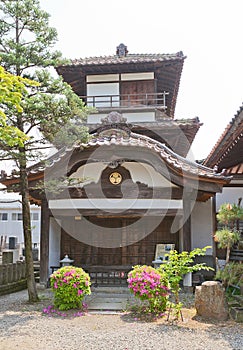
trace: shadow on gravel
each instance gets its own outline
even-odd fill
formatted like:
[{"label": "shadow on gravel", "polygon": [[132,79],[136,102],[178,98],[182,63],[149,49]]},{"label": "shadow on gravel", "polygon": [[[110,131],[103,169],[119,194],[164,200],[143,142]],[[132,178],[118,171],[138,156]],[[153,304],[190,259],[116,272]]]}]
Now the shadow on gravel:
[{"label": "shadow on gravel", "polygon": [[17,326],[22,326],[36,317],[36,316],[22,313],[18,312],[8,311],[10,312],[4,312],[6,313],[0,315],[0,331],[1,337],[4,336],[8,336],[11,332],[14,334],[16,325]]},{"label": "shadow on gravel", "polygon": [[[199,324],[192,326],[183,322],[167,326],[164,324],[157,324],[151,331],[151,336],[159,337],[164,334],[165,330],[170,331],[171,336],[173,336],[173,332],[179,332],[181,335],[180,347],[184,349],[183,345],[184,339],[194,338],[198,338],[198,347],[195,349],[199,350],[212,349],[213,344],[216,350],[219,343],[223,341],[225,345],[224,349],[230,349],[239,350],[243,349],[243,325],[235,323],[230,321],[224,322],[212,322],[200,319],[201,324]],[[207,338],[210,343],[210,345],[207,344]],[[220,346],[218,349],[222,349]]]}]

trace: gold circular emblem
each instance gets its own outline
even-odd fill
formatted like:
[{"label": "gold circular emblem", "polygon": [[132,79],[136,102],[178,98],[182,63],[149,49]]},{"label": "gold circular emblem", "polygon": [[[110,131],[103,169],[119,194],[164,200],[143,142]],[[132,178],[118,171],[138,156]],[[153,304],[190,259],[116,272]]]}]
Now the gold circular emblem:
[{"label": "gold circular emblem", "polygon": [[114,172],[110,174],[109,179],[112,184],[117,185],[121,183],[122,179],[122,175],[118,172]]}]

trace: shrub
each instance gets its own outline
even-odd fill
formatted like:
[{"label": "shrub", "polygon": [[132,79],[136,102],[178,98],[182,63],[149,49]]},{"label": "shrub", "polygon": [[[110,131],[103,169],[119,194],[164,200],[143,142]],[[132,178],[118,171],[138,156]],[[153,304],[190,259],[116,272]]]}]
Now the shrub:
[{"label": "shrub", "polygon": [[82,301],[85,295],[91,294],[90,285],[90,278],[88,274],[81,268],[76,267],[72,266],[65,266],[56,271],[52,274],[50,278],[51,288],[54,293],[54,305],[60,310],[66,310],[78,308],[82,308]]},{"label": "shrub", "polygon": [[214,238],[217,243],[218,241],[218,247],[223,249],[225,248],[227,249],[226,256],[226,264],[229,263],[230,255],[230,250],[236,242],[237,243],[240,239],[240,233],[237,231],[232,231],[230,230],[226,227],[223,228],[223,229],[216,231]]},{"label": "shrub", "polygon": [[242,264],[238,262],[229,262],[222,270],[218,270],[216,273],[215,279],[217,280],[221,280],[223,285],[227,288],[228,287],[231,285],[241,286],[239,285],[243,284],[243,264]]},{"label": "shrub", "polygon": [[168,280],[165,274],[158,271],[154,268],[150,266],[143,265],[143,266],[138,265],[133,267],[133,270],[130,271],[128,275],[128,286],[131,292],[138,298],[143,301],[147,300],[149,304],[148,312],[156,313],[160,313],[165,311],[167,306],[167,302],[169,294]]},{"label": "shrub", "polygon": [[225,203],[220,206],[217,216],[218,222],[224,225],[222,229],[217,231],[214,237],[216,242],[218,242],[219,248],[226,248],[226,264],[229,263],[230,254],[230,250],[236,242],[237,243],[240,239],[240,233],[236,230],[237,226],[237,220],[243,220],[243,209],[240,205],[241,201],[241,198],[239,198],[238,204],[233,204]]},{"label": "shrub", "polygon": [[211,247],[207,246],[201,249],[196,247],[193,251],[188,252],[184,251],[180,253],[175,250],[171,250],[169,254],[167,255],[168,257],[167,263],[160,266],[158,270],[166,275],[169,281],[171,288],[173,294],[175,299],[175,303],[170,303],[170,310],[174,309],[175,313],[175,318],[178,319],[180,315],[182,319],[181,309],[183,305],[179,300],[180,284],[184,277],[187,273],[199,271],[203,269],[208,271],[213,269],[209,267],[204,263],[195,264],[194,260],[196,256],[203,256],[206,254],[206,250]]}]

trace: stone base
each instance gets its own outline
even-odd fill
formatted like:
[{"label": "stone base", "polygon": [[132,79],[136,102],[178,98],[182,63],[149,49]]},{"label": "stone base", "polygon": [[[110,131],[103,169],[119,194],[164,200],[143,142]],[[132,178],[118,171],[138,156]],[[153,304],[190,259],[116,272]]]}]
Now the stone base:
[{"label": "stone base", "polygon": [[0,288],[0,295],[4,295],[17,292],[23,290],[27,288],[27,281],[28,280],[24,279],[17,282],[10,283],[5,285],[1,285]]}]

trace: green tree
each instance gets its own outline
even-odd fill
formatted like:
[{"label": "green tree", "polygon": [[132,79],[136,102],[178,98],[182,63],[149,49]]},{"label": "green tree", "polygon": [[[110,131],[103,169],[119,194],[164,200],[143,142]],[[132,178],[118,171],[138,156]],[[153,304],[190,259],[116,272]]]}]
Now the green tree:
[{"label": "green tree", "polygon": [[191,272],[195,272],[203,269],[208,271],[209,270],[214,270],[210,267],[209,267],[204,263],[195,263],[195,256],[203,256],[206,254],[206,250],[211,247],[208,246],[201,249],[200,248],[196,248],[190,252],[186,251],[179,253],[175,250],[170,251],[168,255],[168,261],[160,266],[159,270],[165,273],[169,281],[170,286],[171,290],[175,297],[175,302],[173,306],[175,310],[175,317],[177,320],[180,314],[182,318],[181,310],[182,306],[179,297],[180,287],[180,283],[183,279],[185,275]]},{"label": "green tree", "polygon": [[27,92],[26,88],[26,84],[30,85],[34,85],[34,82],[29,81],[28,79],[24,79],[20,77],[15,76],[5,71],[3,67],[0,66],[0,136],[1,142],[9,146],[17,145],[23,146],[24,142],[27,138],[25,134],[15,127],[6,123],[7,118],[6,117],[5,110],[10,107],[15,108],[17,112],[22,112],[22,108],[20,104],[24,94]]},{"label": "green tree", "polygon": [[226,265],[229,261],[230,257],[230,251],[233,245],[240,240],[240,234],[237,228],[237,221],[243,219],[243,209],[240,204],[241,202],[241,197],[238,204],[233,204],[225,203],[220,206],[219,211],[217,215],[217,218],[220,223],[224,225],[222,229],[216,231],[214,238],[218,244],[219,248],[226,248]]},{"label": "green tree", "polygon": [[[29,197],[28,176],[28,162],[39,160],[44,151],[48,147],[50,142],[55,143],[60,128],[65,139],[69,139],[66,135],[72,131],[73,124],[81,132],[71,136],[72,142],[80,135],[84,138],[88,136],[81,123],[86,113],[83,103],[67,83],[63,83],[61,78],[53,78],[48,69],[64,62],[59,51],[52,50],[57,40],[57,31],[49,26],[49,14],[40,9],[39,0],[2,0],[0,4],[0,55],[2,66],[9,72],[15,75],[37,81],[39,86],[32,86],[28,88],[24,99],[20,104],[22,109],[17,109],[10,106],[5,110],[8,125],[13,126],[28,137],[22,145],[10,145],[0,140],[1,158],[14,160],[18,168],[19,182],[19,188],[22,198],[23,226],[25,249],[25,255],[27,271],[27,281],[29,301],[38,301],[38,296],[34,278]],[[57,140],[57,146],[63,143]]]}]

